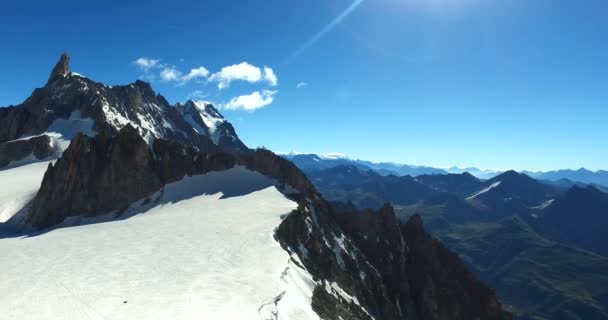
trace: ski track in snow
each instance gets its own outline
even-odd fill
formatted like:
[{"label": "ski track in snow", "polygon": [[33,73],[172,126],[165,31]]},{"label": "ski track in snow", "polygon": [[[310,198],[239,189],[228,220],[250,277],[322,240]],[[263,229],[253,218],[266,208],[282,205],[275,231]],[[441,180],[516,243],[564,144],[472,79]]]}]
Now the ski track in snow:
[{"label": "ski track in snow", "polygon": [[[38,236],[0,239],[0,264],[2,268],[0,304],[3,319],[53,319],[262,319],[264,306],[270,301],[278,301],[269,319],[319,319],[309,306],[314,283],[308,273],[289,261],[289,255],[273,238],[274,229],[280,224],[280,216],[296,208],[297,204],[284,196],[270,183],[259,183],[264,176],[238,168],[192,177],[165,186],[160,205],[125,220],[56,229]],[[211,194],[197,194],[192,188],[211,184],[220,189],[243,188],[243,181],[255,187],[247,193],[235,192],[228,198],[222,192]],[[226,185],[217,185],[224,180]]]}]

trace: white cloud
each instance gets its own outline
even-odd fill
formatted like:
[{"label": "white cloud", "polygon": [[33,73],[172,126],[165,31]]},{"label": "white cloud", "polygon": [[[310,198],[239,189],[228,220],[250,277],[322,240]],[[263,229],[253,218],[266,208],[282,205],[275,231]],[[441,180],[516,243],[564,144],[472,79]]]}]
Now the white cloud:
[{"label": "white cloud", "polygon": [[274,101],[274,95],[278,92],[271,90],[263,90],[262,92],[256,91],[248,95],[244,95],[233,98],[226,104],[222,107],[225,109],[232,110],[240,110],[253,111],[266,106],[270,104]]},{"label": "white cloud", "polygon": [[181,79],[182,77],[182,73],[178,70],[172,67],[165,67],[165,68],[161,70],[160,75],[161,79],[165,81],[177,81]]},{"label": "white cloud", "polygon": [[262,78],[261,69],[246,62],[243,62],[239,64],[223,67],[220,71],[211,75],[209,79],[212,81],[218,82],[218,88],[221,89],[227,88],[232,81],[239,80],[246,81],[252,83],[259,82]]},{"label": "white cloud", "polygon": [[160,81],[175,82],[179,85],[183,85],[193,80],[200,79],[206,79],[210,82],[217,83],[219,90],[229,87],[231,81],[245,81],[251,83],[266,82],[271,86],[277,86],[278,82],[277,76],[271,67],[265,66],[262,69],[258,67],[245,62],[224,67],[218,72],[211,74],[208,69],[202,66],[192,69],[188,72],[183,72],[174,66],[164,63],[160,63],[161,59],[155,59],[142,57],[132,62],[142,70],[144,74],[140,78],[153,79],[157,79],[150,70],[157,70]]},{"label": "white cloud", "polygon": [[161,60],[157,59],[155,59],[142,57],[132,62],[136,65],[143,70],[146,71],[157,66]]},{"label": "white cloud", "polygon": [[218,82],[218,89],[224,89],[228,87],[232,81],[245,81],[251,83],[255,83],[263,81],[267,81],[272,86],[276,86],[278,83],[278,79],[272,68],[265,66],[262,71],[259,67],[252,65],[247,62],[240,62],[242,63],[223,67],[220,71],[213,74],[209,77],[209,81]]},{"label": "white cloud", "polygon": [[183,85],[195,79],[204,79],[208,76],[209,72],[205,67],[200,67],[192,69],[185,75],[179,70],[174,67],[163,66],[160,72],[160,78],[164,81],[172,81],[176,82],[180,85]]},{"label": "white cloud", "polygon": [[308,83],[306,82],[301,82],[297,84],[296,87],[297,89],[304,88],[308,86]]},{"label": "white cloud", "polygon": [[209,75],[209,71],[204,67],[200,67],[193,69],[191,69],[189,73],[187,75],[183,76],[181,80],[184,82],[187,82],[197,78],[205,78]]},{"label": "white cloud", "polygon": [[272,68],[265,66],[264,69],[264,78],[271,86],[275,86],[278,84],[278,80],[277,77]]}]

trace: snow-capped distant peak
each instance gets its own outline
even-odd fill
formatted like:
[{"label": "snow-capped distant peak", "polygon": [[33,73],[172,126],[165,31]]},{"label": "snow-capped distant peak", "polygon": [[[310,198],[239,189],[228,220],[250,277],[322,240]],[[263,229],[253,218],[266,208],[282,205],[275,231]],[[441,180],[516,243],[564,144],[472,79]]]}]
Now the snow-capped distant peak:
[{"label": "snow-capped distant peak", "polygon": [[349,159],[347,158],[349,157],[342,153],[326,153],[321,155],[321,158],[328,160],[343,159]]},{"label": "snow-capped distant peak", "polygon": [[480,195],[485,193],[497,187],[501,184],[501,181],[498,181],[491,184],[491,185],[487,187],[473,195],[467,198],[466,200],[470,200],[475,198]]},{"label": "snow-capped distant peak", "polygon": [[[208,133],[212,141],[217,144],[220,137],[218,127],[226,121],[226,120],[213,105],[213,104],[207,101],[200,101],[188,100],[187,102],[178,105],[178,107],[184,116],[184,119],[200,134],[204,134]],[[206,128],[206,130],[201,126],[203,123]]]}]

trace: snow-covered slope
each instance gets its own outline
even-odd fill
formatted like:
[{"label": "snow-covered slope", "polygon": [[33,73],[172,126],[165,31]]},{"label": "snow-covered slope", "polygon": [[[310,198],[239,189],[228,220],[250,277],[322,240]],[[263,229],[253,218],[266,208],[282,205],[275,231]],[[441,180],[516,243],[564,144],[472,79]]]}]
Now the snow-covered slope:
[{"label": "snow-covered slope", "polygon": [[22,166],[17,168],[8,169],[4,170],[0,170],[0,222],[4,222],[25,206],[35,195],[39,187],[49,162],[47,161]]},{"label": "snow-covered slope", "polygon": [[[8,294],[0,294],[0,307],[3,319],[38,319],[311,319],[317,318],[311,307],[310,299],[314,285],[308,274],[290,260],[289,254],[273,239],[273,231],[281,223],[281,217],[296,207],[296,203],[284,197],[266,177],[241,167],[236,167],[227,171],[192,177],[167,185],[160,195],[159,204],[125,220],[58,229],[36,236],[1,239],[0,246],[2,271],[0,290]],[[275,308],[276,297],[282,297]]]}]

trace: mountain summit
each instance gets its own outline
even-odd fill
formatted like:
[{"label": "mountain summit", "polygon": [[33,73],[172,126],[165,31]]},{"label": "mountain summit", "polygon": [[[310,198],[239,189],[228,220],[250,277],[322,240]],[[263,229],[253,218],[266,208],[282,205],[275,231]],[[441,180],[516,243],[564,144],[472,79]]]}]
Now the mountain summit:
[{"label": "mountain summit", "polygon": [[52,82],[55,78],[60,77],[58,76],[65,77],[69,72],[69,64],[70,58],[68,53],[63,53],[60,58],[59,60],[53,69],[49,77],[47,84]]},{"label": "mountain summit", "polygon": [[[193,147],[197,150],[206,152],[221,150],[234,154],[251,152],[239,139],[231,124],[209,103],[204,103],[201,108],[196,107],[197,103],[192,101],[174,106],[170,105],[164,97],[155,93],[149,83],[138,80],[131,84],[119,86],[109,86],[92,80],[70,71],[68,54],[64,53],[51,72],[48,83],[43,87],[35,89],[31,96],[19,105],[0,109],[0,149],[12,150],[9,155],[3,155],[0,165],[18,161],[33,157],[38,160],[50,157],[58,157],[66,147],[70,139],[78,132],[91,136],[100,133],[113,136],[127,124],[132,125],[150,146],[155,139],[174,140]],[[44,152],[37,152],[31,156],[35,138],[44,136],[48,138],[52,147]]]}]

